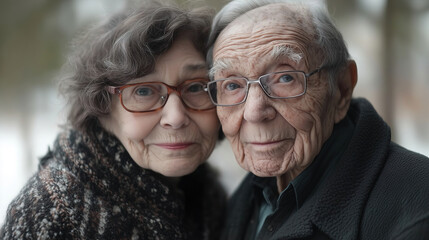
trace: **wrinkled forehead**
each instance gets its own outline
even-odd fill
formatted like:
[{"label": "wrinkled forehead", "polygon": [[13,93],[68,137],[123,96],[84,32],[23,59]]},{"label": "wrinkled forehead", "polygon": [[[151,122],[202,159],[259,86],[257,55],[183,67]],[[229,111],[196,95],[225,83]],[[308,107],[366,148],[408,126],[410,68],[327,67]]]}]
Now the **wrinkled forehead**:
[{"label": "wrinkled forehead", "polygon": [[307,32],[313,31],[312,30],[311,14],[305,5],[295,3],[279,3],[275,4],[271,4],[256,8],[240,16],[233,21],[235,22],[240,23],[250,23],[248,22],[258,23],[263,22],[267,24],[275,24],[282,23],[291,27],[303,28]]},{"label": "wrinkled forehead", "polygon": [[227,26],[224,30],[225,32],[228,28],[240,26],[246,28],[253,27],[262,26],[262,24],[281,24],[290,27],[294,27],[302,30],[306,32],[313,32],[313,26],[311,19],[311,14],[309,10],[305,5],[293,3],[279,3],[275,4],[271,4],[256,8],[245,13],[238,17]]},{"label": "wrinkled forehead", "polygon": [[282,44],[282,41],[304,54],[304,60],[310,54],[314,54],[309,52],[314,46],[316,35],[312,20],[311,14],[308,9],[301,5],[280,3],[281,4],[272,4],[254,9],[240,16],[233,21],[221,32],[216,41],[213,49],[215,54],[223,52],[224,46],[228,45],[233,41],[240,41],[249,44],[257,44],[262,43],[267,44],[267,39],[270,39],[270,44]]}]

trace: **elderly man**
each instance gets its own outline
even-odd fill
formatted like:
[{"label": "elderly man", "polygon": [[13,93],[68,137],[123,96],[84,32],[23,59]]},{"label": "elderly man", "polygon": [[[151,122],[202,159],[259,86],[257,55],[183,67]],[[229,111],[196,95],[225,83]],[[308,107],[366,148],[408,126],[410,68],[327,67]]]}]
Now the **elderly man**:
[{"label": "elderly man", "polygon": [[325,7],[314,3],[290,3],[283,1],[234,0],[225,6],[215,18],[210,42],[211,50],[208,59],[212,66],[210,74],[212,79],[208,86],[209,93],[217,109],[224,133],[230,142],[237,161],[241,167],[250,172],[231,198],[223,239],[429,239],[429,158],[409,151],[392,142],[389,128],[376,112],[369,102],[364,99],[352,99],[352,93],[357,81],[357,68],[355,62],[351,60],[341,35],[333,25]]}]

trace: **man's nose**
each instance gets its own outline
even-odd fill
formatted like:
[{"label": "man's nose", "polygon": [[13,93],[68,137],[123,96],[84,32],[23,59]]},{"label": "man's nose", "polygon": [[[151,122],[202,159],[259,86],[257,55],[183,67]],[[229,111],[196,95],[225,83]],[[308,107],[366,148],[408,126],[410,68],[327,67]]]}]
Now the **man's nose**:
[{"label": "man's nose", "polygon": [[276,117],[277,112],[273,106],[272,106],[270,98],[267,96],[259,84],[252,84],[249,89],[248,95],[245,103],[244,112],[244,119],[249,122],[258,122],[270,120]]},{"label": "man's nose", "polygon": [[168,98],[162,110],[162,116],[160,122],[161,126],[166,128],[179,129],[183,127],[188,125],[190,121],[186,108],[181,100],[181,98],[175,93],[171,93]]}]

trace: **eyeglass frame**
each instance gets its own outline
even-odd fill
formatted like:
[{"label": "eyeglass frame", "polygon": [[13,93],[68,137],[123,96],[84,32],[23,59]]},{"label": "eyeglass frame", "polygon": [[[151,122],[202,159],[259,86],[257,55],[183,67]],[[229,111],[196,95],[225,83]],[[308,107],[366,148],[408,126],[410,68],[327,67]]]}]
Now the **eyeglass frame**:
[{"label": "eyeglass frame", "polygon": [[[268,97],[272,99],[289,99],[299,97],[303,95],[307,92],[308,78],[313,75],[321,71],[323,69],[330,68],[333,66],[321,66],[312,71],[308,73],[298,70],[290,70],[275,72],[264,74],[260,76],[255,80],[250,80],[249,78],[242,76],[243,77],[238,77],[236,78],[241,78],[246,80],[246,90],[244,98],[240,102],[232,104],[220,104],[216,103],[213,101],[213,97],[209,89],[209,85],[213,84],[217,82],[227,80],[232,78],[225,78],[212,81],[211,81],[207,83],[207,87],[206,89],[210,97],[210,99],[215,106],[220,106],[224,107],[233,106],[239,105],[245,102],[246,102],[248,96],[249,88],[250,90],[249,85],[255,83],[259,83],[259,85],[263,91],[266,95]],[[305,77],[305,83],[303,92],[297,95],[290,96],[286,97],[274,97],[269,94],[260,81],[263,77],[274,74],[285,73],[289,73],[303,73]]]},{"label": "eyeglass frame", "polygon": [[[161,110],[166,104],[171,93],[176,92],[186,109],[197,112],[207,111],[215,108],[217,106],[213,104],[213,107],[206,109],[196,109],[189,107],[185,101],[183,100],[182,95],[180,91],[182,86],[186,83],[193,82],[200,82],[205,83],[203,91],[207,91],[207,84],[210,80],[203,78],[187,80],[176,86],[172,86],[163,82],[142,82],[130,84],[126,84],[121,86],[106,86],[106,90],[110,93],[119,96],[120,103],[125,110],[132,113],[142,113],[155,112]],[[126,107],[123,102],[122,93],[124,89],[135,86],[140,85],[145,85],[147,84],[159,84],[163,85],[167,87],[167,97],[164,99],[164,103],[158,108],[146,111],[139,111],[131,110]],[[209,98],[211,100],[210,95]]]}]

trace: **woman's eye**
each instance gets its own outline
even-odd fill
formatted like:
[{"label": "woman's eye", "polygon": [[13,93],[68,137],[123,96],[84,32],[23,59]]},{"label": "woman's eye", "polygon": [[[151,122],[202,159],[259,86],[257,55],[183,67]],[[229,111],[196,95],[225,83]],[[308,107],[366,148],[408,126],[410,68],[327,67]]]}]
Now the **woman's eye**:
[{"label": "woman's eye", "polygon": [[187,87],[187,92],[196,93],[204,91],[204,84],[200,83],[195,83]]},{"label": "woman's eye", "polygon": [[294,79],[291,75],[287,74],[280,76],[279,81],[281,83],[288,83],[294,80]]},{"label": "woman's eye", "polygon": [[135,90],[136,95],[141,96],[149,96],[153,94],[153,90],[151,88],[145,87],[140,87]]}]

